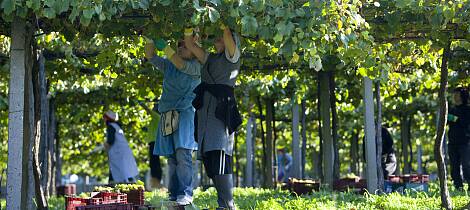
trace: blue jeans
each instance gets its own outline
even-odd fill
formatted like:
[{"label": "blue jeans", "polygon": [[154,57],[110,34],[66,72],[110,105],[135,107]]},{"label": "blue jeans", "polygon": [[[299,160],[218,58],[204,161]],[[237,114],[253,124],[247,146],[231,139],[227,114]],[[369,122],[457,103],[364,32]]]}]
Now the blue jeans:
[{"label": "blue jeans", "polygon": [[188,199],[192,201],[193,191],[192,180],[193,182],[193,171],[192,154],[193,150],[188,149],[178,148],[175,153],[171,154],[168,159],[169,173],[170,180],[169,185],[170,200],[175,201],[183,199]]}]

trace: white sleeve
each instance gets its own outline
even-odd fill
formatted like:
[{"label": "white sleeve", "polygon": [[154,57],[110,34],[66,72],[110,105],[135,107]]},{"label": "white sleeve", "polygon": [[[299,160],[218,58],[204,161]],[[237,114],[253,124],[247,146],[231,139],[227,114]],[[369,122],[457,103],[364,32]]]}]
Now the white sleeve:
[{"label": "white sleeve", "polygon": [[225,48],[225,55],[227,59],[228,60],[232,63],[237,63],[239,61],[241,54],[239,49],[237,45],[235,51],[235,52],[233,56],[234,57],[230,57],[230,55],[228,51],[228,48]]}]

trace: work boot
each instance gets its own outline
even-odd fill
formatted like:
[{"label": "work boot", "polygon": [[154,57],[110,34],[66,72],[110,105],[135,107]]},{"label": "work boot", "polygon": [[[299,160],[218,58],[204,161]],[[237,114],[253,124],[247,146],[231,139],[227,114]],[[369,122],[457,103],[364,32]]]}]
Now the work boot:
[{"label": "work boot", "polygon": [[226,175],[216,175],[213,180],[214,181],[214,185],[217,191],[218,199],[217,201],[219,206],[220,207],[216,209],[221,209],[236,210],[233,198],[233,181],[232,176],[233,175],[230,174]]}]

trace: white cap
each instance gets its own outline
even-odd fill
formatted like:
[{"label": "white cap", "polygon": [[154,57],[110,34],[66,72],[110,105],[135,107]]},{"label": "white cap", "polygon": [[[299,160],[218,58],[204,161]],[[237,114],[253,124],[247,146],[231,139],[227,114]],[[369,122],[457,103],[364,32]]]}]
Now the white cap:
[{"label": "white cap", "polygon": [[114,121],[118,121],[118,114],[112,111],[108,111],[105,113],[105,117],[106,116],[112,120]]}]

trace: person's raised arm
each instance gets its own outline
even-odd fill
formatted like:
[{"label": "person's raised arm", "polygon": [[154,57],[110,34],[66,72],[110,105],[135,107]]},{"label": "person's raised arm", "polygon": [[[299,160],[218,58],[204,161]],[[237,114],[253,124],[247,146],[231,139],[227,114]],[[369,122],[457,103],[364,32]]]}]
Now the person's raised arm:
[{"label": "person's raised arm", "polygon": [[185,63],[183,59],[168,45],[167,44],[165,40],[161,39],[157,39],[155,42],[155,45],[158,50],[162,50],[166,55],[168,59],[169,60],[174,64],[177,69],[182,69],[185,67]]},{"label": "person's raised arm", "polygon": [[228,51],[230,58],[233,58],[236,52],[237,45],[236,44],[232,35],[230,28],[223,24],[221,24],[221,28],[223,31],[223,38],[224,44],[225,46]]},{"label": "person's raised arm", "polygon": [[200,47],[196,45],[193,34],[193,29],[191,28],[187,28],[189,29],[185,29],[184,35],[184,39],[185,45],[195,56],[200,63],[203,64],[205,63],[206,55],[206,54],[205,50]]},{"label": "person's raised arm", "polygon": [[151,115],[152,111],[146,104],[140,101],[137,101],[138,104],[150,115]]},{"label": "person's raised arm", "polygon": [[165,72],[169,62],[165,59],[155,54],[155,45],[154,41],[145,37],[146,40],[146,44],[144,48],[145,50],[145,57],[148,62],[149,62],[159,70],[159,71],[164,72]]}]

